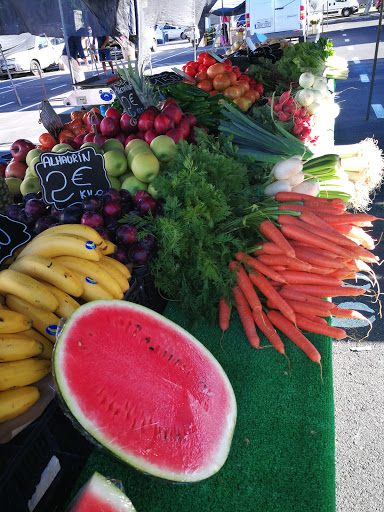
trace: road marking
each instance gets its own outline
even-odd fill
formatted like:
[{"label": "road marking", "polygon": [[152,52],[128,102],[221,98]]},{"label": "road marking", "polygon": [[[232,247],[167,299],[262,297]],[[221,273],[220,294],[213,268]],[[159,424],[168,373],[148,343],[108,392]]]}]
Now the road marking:
[{"label": "road marking", "polygon": [[4,107],[13,103],[15,103],[13,101],[2,105],[0,105],[0,108]]},{"label": "road marking", "polygon": [[349,46],[348,45],[347,50],[352,51],[354,51],[354,47],[353,46]]},{"label": "road marking", "polygon": [[[190,49],[187,50],[174,55],[171,55],[168,57],[161,59],[155,61],[154,59],[152,62],[152,64],[158,63],[158,62],[171,59],[172,58],[182,54],[187,53],[191,51]],[[192,53],[193,51],[193,46],[192,48]]]},{"label": "road marking", "polygon": [[46,79],[47,81],[56,80],[58,78],[60,78],[60,76],[56,76],[56,77]]},{"label": "road marking", "polygon": [[38,105],[42,103],[40,102],[33,104],[23,108],[16,110],[16,112],[23,111],[27,109]]},{"label": "road marking", "polygon": [[375,114],[377,118],[384,118],[384,109],[382,105],[380,104],[372,104],[372,109],[373,109]]},{"label": "road marking", "polygon": [[59,88],[65,87],[69,87],[69,85],[65,84],[58,86],[50,89],[51,91]]},{"label": "road marking", "polygon": [[369,78],[367,74],[361,74],[360,77],[361,82],[365,83],[370,82]]},{"label": "road marking", "polygon": [[342,34],[342,36],[346,36],[348,34]]},{"label": "road marking", "polygon": [[345,42],[349,42],[351,40],[349,39],[345,39]]},{"label": "road marking", "polygon": [[355,64],[360,64],[360,60],[356,57],[355,57],[352,59]]}]

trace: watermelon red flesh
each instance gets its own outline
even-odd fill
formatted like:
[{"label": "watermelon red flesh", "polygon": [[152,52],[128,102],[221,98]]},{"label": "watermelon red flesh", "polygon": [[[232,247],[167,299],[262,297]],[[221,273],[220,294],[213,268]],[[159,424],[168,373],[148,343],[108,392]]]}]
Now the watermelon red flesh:
[{"label": "watermelon red flesh", "polygon": [[72,413],[87,432],[122,459],[143,471],[167,479],[179,481],[198,481],[213,475],[224,463],[228,454],[236,418],[236,402],[232,388],[222,368],[204,346],[188,333],[172,322],[144,307],[122,301],[95,301],[84,305],[75,312],[65,326],[56,345],[54,360],[55,375],[59,390]]},{"label": "watermelon red flesh", "polygon": [[70,506],[67,512],[136,512],[131,502],[123,492],[111,482],[96,471],[79,492]]}]

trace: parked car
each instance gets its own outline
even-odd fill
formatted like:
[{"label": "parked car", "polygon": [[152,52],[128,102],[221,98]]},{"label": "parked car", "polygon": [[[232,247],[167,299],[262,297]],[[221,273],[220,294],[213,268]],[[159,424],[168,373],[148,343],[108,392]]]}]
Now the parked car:
[{"label": "parked car", "polygon": [[196,25],[195,29],[194,27],[192,27],[185,29],[185,35],[189,42],[193,45],[194,45],[196,41],[196,45],[199,44],[200,41],[202,36],[201,36],[199,28]]},{"label": "parked car", "polygon": [[156,34],[157,40],[163,40],[163,34],[167,36],[168,36],[168,41],[173,40],[182,39],[186,39],[187,37],[184,32],[185,32],[185,29],[181,27],[177,27],[169,25],[165,24],[167,25],[160,26],[156,26]]},{"label": "parked car", "polygon": [[236,27],[238,28],[243,27],[243,29],[246,25],[246,19],[245,14],[243,14],[239,16],[239,17],[236,21]]},{"label": "parked car", "polygon": [[39,71],[46,70],[54,66],[58,66],[64,43],[59,39],[55,40],[56,44],[52,44],[51,40],[44,34],[37,36],[27,36],[31,38],[31,47],[23,51],[8,54],[6,58],[6,66],[5,62],[1,61],[0,76],[4,76],[7,75],[7,67],[13,76],[15,74],[30,72],[34,75],[39,75]]}]

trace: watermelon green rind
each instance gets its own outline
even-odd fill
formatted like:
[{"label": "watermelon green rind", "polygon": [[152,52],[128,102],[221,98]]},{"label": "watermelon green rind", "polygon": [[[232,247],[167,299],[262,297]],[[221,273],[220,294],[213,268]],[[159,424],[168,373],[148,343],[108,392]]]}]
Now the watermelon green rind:
[{"label": "watermelon green rind", "polygon": [[[111,300],[109,301],[94,301],[83,305],[73,313],[61,332],[54,349],[53,366],[55,379],[59,393],[74,418],[91,437],[120,459],[141,471],[168,480],[182,482],[193,482],[205,479],[219,471],[227,459],[235,426],[237,413],[236,399],[230,382],[222,367],[205,346],[178,325],[155,312],[139,305],[123,301]],[[99,317],[115,314],[117,310],[125,318],[140,318],[143,325],[155,324],[157,332],[168,332],[169,343],[181,343],[186,352],[197,360],[196,364],[207,365],[213,380],[219,379],[219,390],[225,398],[223,411],[211,410],[211,414],[222,415],[216,427],[208,424],[207,447],[202,439],[201,447],[193,448],[203,460],[200,468],[192,457],[190,467],[174,468],[160,456],[158,461],[149,461],[143,456],[132,453],[129,446],[119,444],[119,438],[111,439],[110,428],[111,424],[97,418],[92,418],[90,413],[86,414],[83,407],[71,386],[69,368],[73,365],[81,365],[80,360],[72,359],[72,365],[66,365],[66,358],[73,357],[67,346],[71,343],[70,337],[89,315],[89,323],[96,311]],[[105,337],[112,336],[113,326],[105,325]],[[192,443],[193,435],[181,437],[183,443]],[[94,380],[96,388],[98,376],[97,368],[95,368],[94,375],[90,376]],[[190,395],[186,391],[186,400],[191,411]],[[217,437],[212,446],[212,434]],[[207,396],[207,408],[211,399]],[[201,454],[205,449],[208,455]],[[207,385],[207,392],[212,389]],[[92,387],[87,391],[92,394]],[[198,432],[200,440],[203,435]],[[99,426],[95,425],[99,420]]]},{"label": "watermelon green rind", "polygon": [[115,485],[109,480],[96,471],[79,492],[70,506],[68,512],[96,512],[104,510],[119,512],[137,512],[132,503],[124,493]]}]

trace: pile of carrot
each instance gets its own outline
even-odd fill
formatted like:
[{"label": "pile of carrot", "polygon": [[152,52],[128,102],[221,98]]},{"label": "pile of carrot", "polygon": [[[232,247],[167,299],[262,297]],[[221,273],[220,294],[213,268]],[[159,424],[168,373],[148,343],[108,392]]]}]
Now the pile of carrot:
[{"label": "pile of carrot", "polygon": [[[323,298],[363,295],[366,289],[349,285],[343,281],[356,278],[356,271],[374,274],[369,264],[378,262],[378,257],[371,252],[376,243],[364,229],[378,219],[370,214],[346,212],[346,205],[343,200],[319,198],[290,192],[279,192],[275,198],[281,211],[275,222],[268,220],[261,222],[259,231],[263,241],[251,250],[252,255],[241,252],[236,254],[236,259],[229,264],[229,270],[236,276],[236,284],[232,290],[235,304],[246,335],[251,345],[256,348],[261,348],[257,328],[265,335],[275,349],[285,356],[284,345],[277,330],[281,332],[301,349],[312,361],[321,365],[321,356],[317,349],[301,331],[320,334],[343,340],[347,335],[344,330],[329,325],[325,318],[332,316],[367,320],[358,311],[342,309]],[[223,332],[229,327],[230,308],[223,297],[219,307],[219,325]],[[284,211],[295,212],[295,215],[283,213]]]}]

